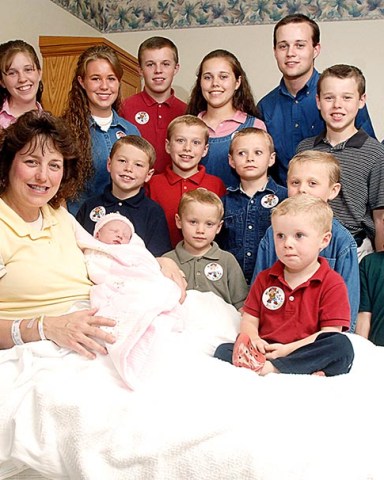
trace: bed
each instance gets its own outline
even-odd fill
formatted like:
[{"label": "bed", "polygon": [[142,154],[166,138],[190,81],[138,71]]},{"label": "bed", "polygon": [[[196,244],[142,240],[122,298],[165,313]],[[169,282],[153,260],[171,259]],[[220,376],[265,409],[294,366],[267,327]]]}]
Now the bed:
[{"label": "bed", "polygon": [[350,335],[355,349],[355,362],[350,374],[332,378],[298,375],[270,375],[262,378],[247,369],[239,369],[213,358],[212,353],[217,345],[235,338],[239,321],[238,313],[212,293],[190,291],[184,306],[184,330],[170,334],[157,353],[156,360],[135,391],[128,390],[107,356],[91,361],[57,347],[50,342],[35,342],[0,352],[0,478],[30,479],[150,480],[224,480],[228,479],[273,480],[384,480],[381,435],[384,430],[384,395],[383,391],[384,349],[358,336]]}]

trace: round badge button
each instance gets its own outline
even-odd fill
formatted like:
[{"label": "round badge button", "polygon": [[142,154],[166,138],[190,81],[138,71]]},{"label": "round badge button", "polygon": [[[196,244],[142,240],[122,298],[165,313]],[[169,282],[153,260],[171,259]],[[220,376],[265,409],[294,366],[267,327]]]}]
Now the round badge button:
[{"label": "round badge button", "polygon": [[92,221],[96,222],[100,220],[106,214],[106,210],[104,206],[98,206],[91,210],[89,217]]},{"label": "round badge button", "polygon": [[283,290],[279,287],[274,286],[267,288],[264,292],[262,296],[262,301],[265,307],[271,310],[276,310],[280,308],[283,304],[285,299],[285,295]]},{"label": "round badge button", "polygon": [[207,278],[208,279],[212,281],[217,281],[221,279],[223,275],[223,267],[219,264],[215,262],[210,262],[212,263],[207,264],[204,269],[204,273]]},{"label": "round badge button", "polygon": [[276,195],[272,194],[267,194],[263,196],[261,200],[261,205],[265,208],[271,208],[275,207],[278,203],[279,202],[279,198]]},{"label": "round badge button", "polygon": [[147,112],[141,111],[142,112],[138,112],[135,116],[135,121],[139,124],[143,125],[148,123],[149,121],[149,115]]}]

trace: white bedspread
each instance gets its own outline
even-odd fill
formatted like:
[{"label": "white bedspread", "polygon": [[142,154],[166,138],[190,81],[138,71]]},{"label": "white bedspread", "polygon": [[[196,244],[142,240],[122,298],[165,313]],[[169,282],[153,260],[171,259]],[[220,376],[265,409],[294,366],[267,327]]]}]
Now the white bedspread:
[{"label": "white bedspread", "polygon": [[13,460],[32,468],[51,479],[130,480],[223,480],[227,479],[284,480],[384,480],[381,434],[384,430],[384,396],[383,392],[384,350],[357,336],[351,336],[357,356],[350,375],[329,378],[273,374],[262,378],[250,371],[234,367],[209,356],[220,342],[235,339],[238,313],[211,293],[189,292],[184,309],[187,329],[182,333],[171,333],[156,361],[151,374],[134,393],[126,388],[107,356],[91,361],[59,349],[50,342],[37,342],[0,352],[0,464]]}]

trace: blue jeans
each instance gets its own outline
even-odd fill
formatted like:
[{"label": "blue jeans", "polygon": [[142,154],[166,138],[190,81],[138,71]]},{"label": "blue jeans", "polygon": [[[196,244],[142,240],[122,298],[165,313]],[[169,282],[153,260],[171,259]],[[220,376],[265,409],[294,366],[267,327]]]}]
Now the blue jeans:
[{"label": "blue jeans", "polygon": [[[317,371],[323,371],[326,376],[332,376],[349,373],[354,357],[353,347],[348,337],[337,332],[320,333],[314,342],[299,348],[285,357],[270,360],[271,362],[280,373],[295,374],[311,374]],[[227,362],[232,363],[233,343],[220,344],[214,353],[214,357]]]}]

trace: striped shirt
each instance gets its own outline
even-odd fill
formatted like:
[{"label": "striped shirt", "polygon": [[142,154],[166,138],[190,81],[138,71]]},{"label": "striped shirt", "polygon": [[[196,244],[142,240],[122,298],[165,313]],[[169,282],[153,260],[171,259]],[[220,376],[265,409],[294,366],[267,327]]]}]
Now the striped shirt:
[{"label": "striped shirt", "polygon": [[375,236],[375,228],[372,216],[372,211],[384,207],[384,145],[368,135],[364,130],[360,129],[357,133],[346,141],[334,146],[327,141],[324,132],[318,136],[305,139],[297,146],[297,153],[312,149],[330,153],[338,159],[341,169],[341,192],[330,204],[334,212],[335,217],[355,236],[367,236],[373,241]]}]

